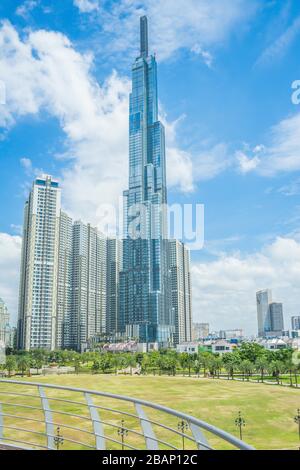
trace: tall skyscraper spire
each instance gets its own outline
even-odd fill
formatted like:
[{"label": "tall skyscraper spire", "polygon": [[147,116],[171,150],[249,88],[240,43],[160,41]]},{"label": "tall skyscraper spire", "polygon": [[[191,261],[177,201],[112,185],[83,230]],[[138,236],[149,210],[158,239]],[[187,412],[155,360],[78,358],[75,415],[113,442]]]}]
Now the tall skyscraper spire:
[{"label": "tall skyscraper spire", "polygon": [[[128,190],[124,192],[125,222],[125,237],[123,245],[123,267],[120,277],[120,321],[121,331],[129,337],[136,338],[141,342],[156,342],[167,344],[172,338],[173,328],[171,316],[171,308],[168,296],[168,278],[166,228],[167,224],[165,210],[167,199],[165,148],[165,138],[164,127],[158,118],[157,67],[155,57],[148,54],[148,26],[147,19],[144,15],[140,20],[141,54],[134,62],[132,70],[132,92],[130,96],[129,161],[129,183]],[[138,227],[139,234],[133,234],[131,228]]]},{"label": "tall skyscraper spire", "polygon": [[146,16],[144,16],[140,18],[140,47],[141,57],[148,57],[148,20]]}]

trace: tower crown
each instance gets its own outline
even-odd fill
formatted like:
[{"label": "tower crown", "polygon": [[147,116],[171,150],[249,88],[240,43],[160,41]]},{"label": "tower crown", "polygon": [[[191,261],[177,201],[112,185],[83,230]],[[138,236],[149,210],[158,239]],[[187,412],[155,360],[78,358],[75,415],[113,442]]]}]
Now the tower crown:
[{"label": "tower crown", "polygon": [[144,16],[140,18],[140,49],[141,57],[145,58],[148,57],[148,21],[147,16]]}]

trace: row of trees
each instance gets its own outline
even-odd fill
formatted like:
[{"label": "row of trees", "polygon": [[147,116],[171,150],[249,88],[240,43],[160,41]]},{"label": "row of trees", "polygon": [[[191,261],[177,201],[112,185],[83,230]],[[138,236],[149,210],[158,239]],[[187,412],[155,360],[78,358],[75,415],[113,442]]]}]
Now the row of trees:
[{"label": "row of trees", "polygon": [[277,351],[267,351],[259,345],[254,343],[244,343],[232,352],[221,356],[207,352],[201,352],[191,355],[186,353],[180,354],[173,350],[162,350],[158,352],[144,353],[123,353],[89,352],[81,354],[73,351],[57,351],[49,352],[41,350],[36,350],[29,352],[18,352],[7,356],[6,362],[2,367],[10,375],[16,371],[24,375],[31,369],[36,369],[38,374],[43,365],[58,366],[73,366],[76,373],[82,372],[101,373],[116,373],[120,371],[129,371],[133,373],[137,370],[143,374],[166,374],[175,376],[178,372],[184,375],[209,376],[214,378],[226,375],[228,379],[233,379],[238,377],[243,380],[249,380],[254,374],[258,380],[264,381],[266,376],[272,376],[280,384],[283,375],[288,376],[291,385],[298,383],[299,365],[292,359],[293,351],[289,349]]}]

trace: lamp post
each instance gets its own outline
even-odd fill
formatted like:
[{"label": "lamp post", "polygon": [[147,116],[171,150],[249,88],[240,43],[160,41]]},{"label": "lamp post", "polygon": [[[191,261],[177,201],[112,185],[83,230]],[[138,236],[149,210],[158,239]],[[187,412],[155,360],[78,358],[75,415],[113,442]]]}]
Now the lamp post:
[{"label": "lamp post", "polygon": [[182,436],[182,450],[185,450],[185,439],[184,432],[188,430],[188,423],[187,425],[186,421],[183,420],[178,423],[178,430],[181,432]]},{"label": "lamp post", "polygon": [[57,427],[57,432],[55,437],[54,438],[54,443],[56,447],[56,450],[60,450],[60,446],[64,444],[64,439],[63,437],[60,433],[60,427]]},{"label": "lamp post", "polygon": [[118,430],[118,435],[121,436],[122,446],[122,450],[124,450],[125,435],[126,436],[128,435],[128,431],[124,426],[125,423],[123,419],[121,422],[121,426]]},{"label": "lamp post", "polygon": [[243,437],[242,434],[242,428],[245,427],[246,423],[244,419],[241,415],[241,411],[239,411],[238,416],[235,420],[235,424],[239,429],[240,439],[241,441]]}]

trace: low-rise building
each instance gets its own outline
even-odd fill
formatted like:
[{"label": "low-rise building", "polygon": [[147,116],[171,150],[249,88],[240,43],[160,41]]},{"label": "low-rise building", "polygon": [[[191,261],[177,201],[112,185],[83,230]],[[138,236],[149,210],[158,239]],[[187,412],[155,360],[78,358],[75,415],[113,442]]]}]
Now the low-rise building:
[{"label": "low-rise building", "polygon": [[234,345],[226,340],[222,339],[221,339],[212,343],[212,352],[215,353],[222,355],[222,354],[232,352],[232,351],[235,347]]},{"label": "low-rise building", "polygon": [[179,344],[176,346],[176,350],[179,354],[180,353],[197,354],[199,350],[199,342],[184,342]]}]

